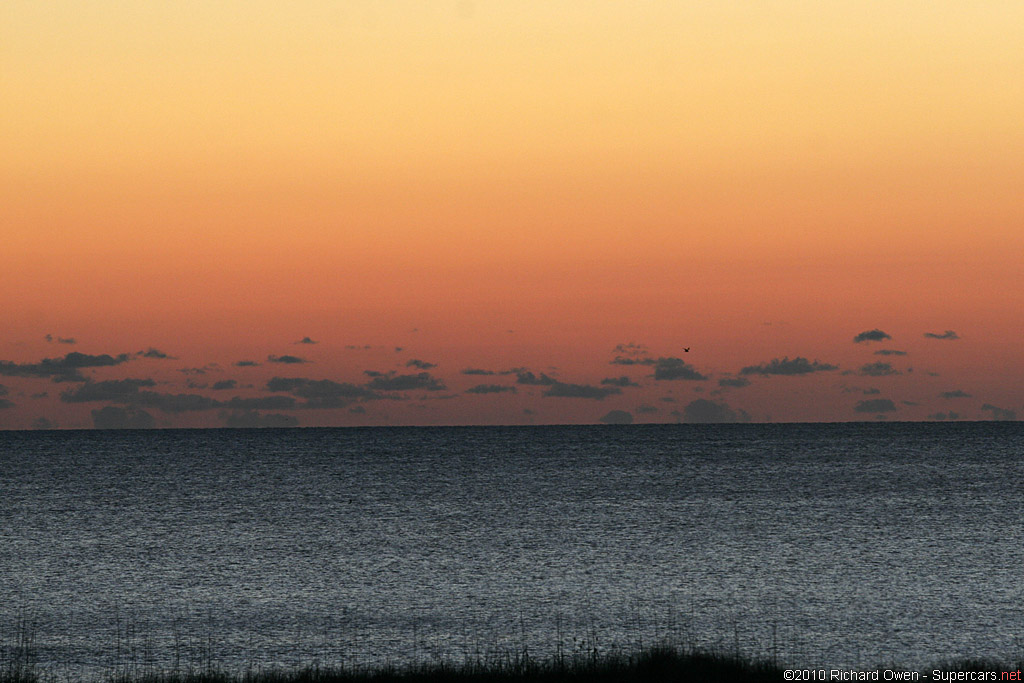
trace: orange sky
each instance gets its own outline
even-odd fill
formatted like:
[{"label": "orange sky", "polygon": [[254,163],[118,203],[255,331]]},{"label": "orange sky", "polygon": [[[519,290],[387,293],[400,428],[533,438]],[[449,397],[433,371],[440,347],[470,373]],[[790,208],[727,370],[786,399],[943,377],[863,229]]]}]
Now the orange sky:
[{"label": "orange sky", "polygon": [[[1019,39],[1024,10],[1020,2],[882,2],[560,3],[311,1],[292,6],[263,2],[10,1],[0,6],[0,302],[0,428],[93,426],[93,411],[129,418],[144,413],[158,426],[273,422],[276,413],[305,425],[595,422],[615,409],[639,421],[694,420],[711,400],[723,416],[767,420],[927,419],[955,412],[962,420],[1024,414],[1024,361],[1018,345],[1024,324],[1024,52]],[[61,399],[86,383],[128,379],[154,379],[153,394],[206,396],[205,408],[175,413],[160,398]],[[269,389],[272,377],[330,380],[369,392],[334,408],[306,408],[301,395]],[[83,368],[75,381],[55,383],[37,364],[73,353],[115,356],[151,348],[173,357]],[[747,375],[749,387],[719,386],[746,367],[800,357],[838,367],[793,376]],[[430,376],[435,388],[375,392],[365,371]],[[561,391],[519,383],[516,374],[465,376],[468,368],[545,372]],[[704,380],[654,379],[658,358],[685,360]],[[292,396],[295,405],[281,411],[230,407],[232,397]],[[614,365],[617,344],[643,345],[649,364]],[[865,376],[864,365],[885,361],[900,374]],[[876,328],[892,340],[854,343],[853,336]],[[891,400],[891,410],[856,411],[859,401]],[[516,392],[468,393],[479,384],[515,386]],[[310,363],[274,364],[270,356],[296,355]],[[600,384],[626,374],[639,387]],[[955,330],[956,340],[923,336]]]}]

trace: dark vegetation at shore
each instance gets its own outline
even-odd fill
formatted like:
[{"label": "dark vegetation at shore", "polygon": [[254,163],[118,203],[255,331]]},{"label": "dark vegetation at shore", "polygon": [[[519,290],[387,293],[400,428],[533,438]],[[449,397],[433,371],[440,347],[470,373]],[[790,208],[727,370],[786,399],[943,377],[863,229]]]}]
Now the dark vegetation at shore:
[{"label": "dark vegetation at shore", "polygon": [[[287,669],[250,667],[243,671],[228,671],[215,664],[213,647],[202,651],[201,656],[168,670],[138,662],[136,651],[107,670],[80,677],[68,670],[55,670],[39,666],[33,628],[23,618],[13,639],[0,638],[0,683],[69,683],[76,680],[91,683],[495,683],[667,682],[672,681],[717,682],[739,681],[752,682],[783,681],[788,667],[774,656],[748,657],[734,650],[664,643],[630,652],[623,651],[599,652],[597,648],[582,649],[545,658],[531,657],[525,648],[496,651],[459,660],[448,660],[435,655],[433,661],[409,664],[387,664],[314,665]],[[890,676],[887,680],[913,680],[913,671],[920,673],[920,680],[929,680],[933,669],[949,672],[994,672],[997,680],[1020,680],[1000,677],[1004,671],[1012,675],[1024,667],[1024,661],[1012,665],[993,659],[960,659],[914,670],[888,664],[885,669],[906,672],[907,678]],[[830,670],[818,668],[831,681]],[[860,671],[883,671],[867,666]],[[116,646],[120,653],[122,644],[119,638]],[[944,680],[961,680],[954,675]]]},{"label": "dark vegetation at shore", "polygon": [[[178,672],[158,672],[112,673],[100,679],[102,683],[373,683],[512,682],[565,682],[718,681],[782,681],[783,668],[767,660],[757,661],[730,654],[698,650],[687,651],[669,646],[653,648],[633,655],[594,655],[538,660],[510,653],[503,658],[458,662],[437,662],[406,666],[310,667],[293,671],[266,670],[232,674],[213,669]],[[29,662],[6,661],[0,675],[0,683],[45,683],[50,678],[36,671]]]},{"label": "dark vegetation at shore", "polygon": [[[404,666],[390,665],[339,667],[308,667],[295,670],[251,670],[238,674],[222,671],[213,667],[175,672],[160,672],[143,670],[112,672],[94,679],[99,683],[458,683],[548,683],[619,682],[626,683],[682,681],[705,682],[776,682],[784,680],[785,666],[769,659],[754,659],[731,653],[700,649],[689,649],[666,645],[654,647],[635,654],[586,655],[536,660],[517,653],[507,653],[503,657],[455,662],[436,662]],[[39,672],[25,653],[16,651],[0,659],[0,683],[47,683],[60,678]],[[948,662],[932,667],[948,672],[1017,672],[1022,665],[1009,666],[1001,662],[981,659]],[[921,680],[927,680],[930,668],[922,671]]]}]

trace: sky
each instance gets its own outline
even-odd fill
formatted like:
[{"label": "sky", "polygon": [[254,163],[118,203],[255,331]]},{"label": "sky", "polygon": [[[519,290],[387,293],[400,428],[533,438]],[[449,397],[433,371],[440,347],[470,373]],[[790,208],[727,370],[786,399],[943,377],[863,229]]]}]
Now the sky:
[{"label": "sky", "polygon": [[298,426],[1018,419],[1024,413],[1024,43],[1024,5],[1016,0],[678,2],[429,0],[263,1],[4,0],[0,16],[0,428]]}]

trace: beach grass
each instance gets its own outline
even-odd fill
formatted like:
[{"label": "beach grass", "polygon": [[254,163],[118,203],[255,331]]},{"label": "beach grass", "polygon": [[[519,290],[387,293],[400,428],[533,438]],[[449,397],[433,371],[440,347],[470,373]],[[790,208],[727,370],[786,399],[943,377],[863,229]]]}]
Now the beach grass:
[{"label": "beach grass", "polygon": [[[235,674],[212,669],[172,673],[166,672],[110,673],[98,683],[375,683],[400,682],[404,683],[575,682],[593,682],[730,681],[782,681],[783,668],[769,661],[748,659],[737,655],[701,650],[684,651],[676,647],[657,647],[632,655],[596,655],[537,660],[510,654],[506,657],[458,662],[435,662],[404,666],[309,667],[291,671],[263,670]],[[9,667],[0,673],[0,683],[47,683],[47,677],[30,667]]]}]

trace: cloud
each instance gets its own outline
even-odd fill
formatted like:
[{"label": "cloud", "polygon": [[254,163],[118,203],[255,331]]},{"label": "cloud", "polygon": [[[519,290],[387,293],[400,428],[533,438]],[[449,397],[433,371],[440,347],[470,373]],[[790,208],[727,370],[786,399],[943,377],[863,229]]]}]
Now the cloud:
[{"label": "cloud", "polygon": [[507,392],[516,393],[516,387],[512,386],[491,384],[480,384],[466,390],[466,393],[482,394],[497,393],[502,393]]},{"label": "cloud", "polygon": [[908,355],[906,351],[886,349],[874,351],[874,355],[891,356],[904,356]]},{"label": "cloud", "polygon": [[747,386],[751,384],[750,380],[749,380],[744,377],[738,377],[734,378],[723,378],[718,381],[719,386],[724,387],[733,387],[738,388]]},{"label": "cloud", "polygon": [[610,361],[610,364],[625,365],[655,365],[658,360],[648,357],[638,358],[634,358],[619,356]]},{"label": "cloud", "polygon": [[131,355],[126,353],[113,356],[108,354],[92,355],[75,352],[71,352],[60,358],[45,358],[38,363],[18,363],[0,360],[0,376],[35,377],[50,377],[55,381],[71,381],[83,382],[87,379],[79,373],[79,369],[86,368],[112,366],[118,365],[131,360]]},{"label": "cloud", "polygon": [[363,371],[373,379],[366,385],[370,390],[389,391],[398,391],[421,390],[434,391],[443,390],[447,388],[443,382],[433,377],[427,372],[405,375],[397,375],[393,373],[383,373],[372,371]]},{"label": "cloud", "polygon": [[55,337],[50,334],[46,334],[44,337],[46,341],[51,343],[55,341],[56,343],[68,345],[72,345],[76,344],[76,338],[71,338]]},{"label": "cloud", "polygon": [[769,363],[741,368],[740,374],[746,375],[750,374],[773,375],[801,375],[816,372],[838,370],[838,366],[817,361],[810,362],[806,358],[798,357],[791,360],[786,357],[782,359],[773,359]]},{"label": "cloud", "polygon": [[872,329],[874,330],[865,331],[858,334],[853,338],[853,343],[859,343],[871,341],[881,341],[893,338],[890,335],[879,329]]},{"label": "cloud", "polygon": [[489,370],[480,369],[472,368],[467,368],[460,371],[463,375],[482,375],[486,376],[498,374],[496,372]]},{"label": "cloud", "polygon": [[959,419],[959,414],[955,412],[951,411],[947,413],[943,412],[939,412],[928,415],[928,419],[933,420],[941,421],[950,420],[955,420]]},{"label": "cloud", "polygon": [[5,386],[1,384],[0,385],[0,396],[4,396],[9,394],[9,389]]},{"label": "cloud", "polygon": [[960,398],[964,398],[971,397],[971,395],[959,389],[957,390],[943,392],[939,395],[945,399]]},{"label": "cloud", "polygon": [[893,401],[886,399],[866,399],[857,403],[854,408],[854,412],[867,413],[881,413],[895,411],[897,408]]},{"label": "cloud", "polygon": [[604,387],[598,387],[590,385],[582,385],[558,382],[554,382],[541,394],[545,397],[577,398],[601,400],[610,395],[622,393],[620,388],[612,386]]},{"label": "cloud", "polygon": [[225,390],[236,389],[237,384],[236,380],[230,379],[225,380],[221,380],[216,382],[212,385],[212,390]]},{"label": "cloud", "polygon": [[326,379],[322,380],[314,380],[303,378],[293,378],[275,377],[267,382],[267,389],[274,392],[287,392],[307,401],[300,407],[318,409],[343,407],[358,399],[366,400],[380,398],[376,393],[365,387],[349,383],[341,383]]},{"label": "cloud", "polygon": [[130,379],[107,380],[96,382],[87,382],[72,390],[61,392],[60,400],[67,403],[73,403],[99,401],[111,401],[123,403],[130,403],[137,397],[140,388],[155,386],[155,381],[151,379]]},{"label": "cloud", "polygon": [[652,405],[642,404],[637,408],[637,412],[641,414],[648,414],[657,413],[658,409]]},{"label": "cloud", "polygon": [[601,385],[615,386],[620,387],[636,387],[640,386],[638,383],[634,382],[627,376],[622,376],[617,378],[605,378],[601,380]]},{"label": "cloud", "polygon": [[288,428],[298,426],[299,422],[295,416],[280,414],[261,414],[252,410],[248,411],[227,413],[223,417],[228,428]]},{"label": "cloud", "polygon": [[924,333],[923,337],[927,338],[941,340],[956,340],[960,338],[955,331],[951,330],[947,330],[941,334],[929,332]]},{"label": "cloud", "polygon": [[229,401],[219,404],[233,410],[249,411],[258,410],[273,410],[290,409],[295,407],[296,403],[294,398],[290,396],[274,395],[276,396],[251,397],[247,398],[237,397],[233,397]]},{"label": "cloud", "polygon": [[632,343],[626,344],[619,344],[612,350],[617,356],[609,363],[621,365],[655,365],[657,361],[649,356],[649,354],[645,346]]},{"label": "cloud", "polygon": [[307,335],[300,340],[294,343],[299,344],[305,344],[309,345],[316,344],[319,343],[308,336]]},{"label": "cloud", "polygon": [[14,407],[16,404],[9,400],[4,398],[0,398],[0,409],[8,409]]},{"label": "cloud", "polygon": [[559,382],[543,373],[538,377],[529,371],[515,371],[517,378],[516,383],[521,385],[542,386],[551,386]]},{"label": "cloud", "polygon": [[155,348],[151,347],[145,351],[141,351],[136,354],[137,355],[144,358],[161,359],[168,359],[173,358],[165,353]]},{"label": "cloud", "polygon": [[252,367],[260,365],[258,362],[250,360],[241,360],[234,363],[233,365],[237,367]]},{"label": "cloud", "polygon": [[415,367],[423,370],[427,370],[433,368],[437,366],[436,364],[424,361],[417,359],[412,359],[407,361],[405,365],[407,367]]},{"label": "cloud", "polygon": [[211,363],[201,367],[181,368],[177,371],[185,375],[205,375],[210,371],[219,371],[219,366],[215,363]]},{"label": "cloud", "polygon": [[116,406],[107,406],[102,408],[91,411],[94,427],[98,429],[147,429],[155,427],[155,420],[147,411],[130,408],[124,408]]},{"label": "cloud", "polygon": [[895,375],[902,374],[889,363],[885,362],[876,362],[862,366],[859,372],[862,375],[876,377],[881,376]]},{"label": "cloud", "polygon": [[627,411],[621,410],[611,410],[598,420],[602,423],[612,425],[628,425],[633,423],[633,415]]},{"label": "cloud", "polygon": [[1016,412],[1011,409],[1007,409],[995,406],[991,404],[987,403],[983,404],[981,410],[991,412],[993,420],[1000,421],[1014,421],[1017,419]]},{"label": "cloud", "polygon": [[267,359],[269,362],[285,364],[295,364],[308,363],[309,361],[300,357],[289,355],[276,356],[274,355],[269,355]]},{"label": "cloud", "polygon": [[748,422],[750,418],[749,414],[742,410],[734,410],[724,403],[719,403],[704,399],[696,399],[685,407],[680,416],[684,422],[697,424],[716,423],[731,423]]},{"label": "cloud", "polygon": [[173,413],[191,412],[208,410],[221,406],[220,402],[208,397],[196,394],[175,394],[141,391],[131,397],[131,404],[156,408],[164,412]]},{"label": "cloud", "polygon": [[873,388],[868,388],[863,390],[862,393],[865,395],[876,395],[881,393],[881,391],[877,388],[875,388],[871,387]]},{"label": "cloud", "polygon": [[665,358],[658,358],[655,364],[654,380],[706,380],[708,378],[700,373],[692,366],[686,363],[680,358],[669,357]]},{"label": "cloud", "polygon": [[57,428],[57,424],[42,416],[35,419],[31,424],[31,428],[37,430],[52,430]]}]

